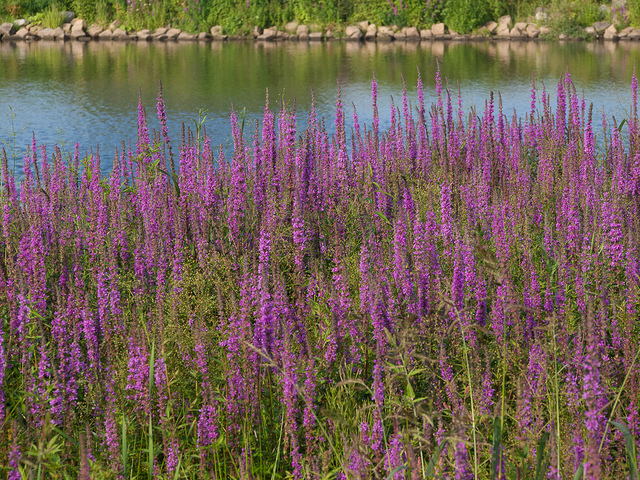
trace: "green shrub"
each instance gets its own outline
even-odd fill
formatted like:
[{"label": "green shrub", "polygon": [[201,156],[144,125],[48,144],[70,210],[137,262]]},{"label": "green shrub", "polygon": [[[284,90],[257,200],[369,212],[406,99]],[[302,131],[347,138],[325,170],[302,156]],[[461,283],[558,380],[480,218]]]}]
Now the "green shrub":
[{"label": "green shrub", "polygon": [[493,19],[491,4],[486,0],[449,0],[445,8],[444,15],[444,20],[446,24],[450,29],[460,33],[468,33],[478,28]]}]

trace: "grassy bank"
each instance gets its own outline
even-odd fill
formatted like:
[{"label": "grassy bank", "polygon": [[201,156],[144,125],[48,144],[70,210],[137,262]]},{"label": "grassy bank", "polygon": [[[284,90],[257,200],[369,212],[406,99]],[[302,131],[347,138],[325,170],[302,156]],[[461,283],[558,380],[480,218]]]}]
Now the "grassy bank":
[{"label": "grassy bank", "polygon": [[373,124],[364,126],[337,99],[334,136],[329,137],[312,110],[306,131],[296,132],[296,112],[289,106],[265,110],[262,125],[247,125],[234,114],[230,117],[235,147],[228,158],[217,152],[203,132],[185,132],[182,139],[168,139],[162,96],[155,105],[162,131],[149,132],[146,111],[140,104],[137,143],[117,156],[110,177],[100,177],[100,156],[64,158],[59,150],[37,146],[36,138],[24,160],[24,179],[18,186],[4,158],[0,196],[0,471],[10,478],[339,478],[582,478],[624,479],[637,472],[640,392],[639,343],[640,136],[634,75],[631,116],[624,122],[597,118],[576,92],[568,74],[557,86],[558,104],[553,108],[546,93],[532,90],[532,109],[521,118],[503,115],[499,97],[488,99],[484,111],[463,112],[437,77],[438,103],[427,108],[418,82],[418,106],[404,102],[392,111],[390,130],[380,132],[376,82],[372,86]]},{"label": "grassy bank", "polygon": [[228,34],[247,34],[255,27],[281,26],[291,21],[334,28],[366,20],[379,25],[414,26],[425,29],[434,23],[443,22],[455,32],[466,33],[476,30],[489,21],[509,14],[516,21],[542,21],[560,33],[571,34],[578,27],[586,27],[601,19],[621,26],[640,26],[640,0],[605,2],[590,0],[577,2],[566,0],[409,0],[329,0],[320,2],[313,0],[42,0],[0,0],[0,14],[6,20],[27,18],[53,28],[61,25],[59,11],[70,10],[89,23],[95,23],[105,26],[116,20],[132,30],[149,29],[170,25],[192,32],[207,31],[214,25],[221,25]]}]

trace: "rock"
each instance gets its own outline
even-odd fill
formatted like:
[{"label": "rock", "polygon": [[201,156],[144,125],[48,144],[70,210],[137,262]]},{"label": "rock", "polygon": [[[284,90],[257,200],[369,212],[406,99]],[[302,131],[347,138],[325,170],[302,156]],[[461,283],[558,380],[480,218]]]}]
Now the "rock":
[{"label": "rock", "polygon": [[367,28],[365,35],[365,40],[370,41],[375,40],[375,39],[377,35],[377,26],[374,24],[370,24]]},{"label": "rock", "polygon": [[568,36],[563,33],[561,33],[558,38],[561,41],[567,40],[568,38]]},{"label": "rock", "polygon": [[358,23],[358,25],[361,30],[366,32],[368,29],[370,25],[369,21],[367,20],[366,20]]},{"label": "rock", "polygon": [[97,38],[103,31],[104,30],[100,27],[96,25],[92,25],[87,31],[87,35],[93,38]]},{"label": "rock", "polygon": [[323,39],[323,35],[322,32],[313,32],[309,34],[309,40],[312,41],[320,41]]},{"label": "rock", "polygon": [[[86,22],[84,19],[74,18],[70,23],[73,31],[74,27],[81,28],[82,30],[86,30],[87,26]],[[79,23],[80,27],[76,27]]]},{"label": "rock", "polygon": [[629,34],[627,38],[634,41],[640,40],[640,29],[634,29],[634,31]]},{"label": "rock", "polygon": [[509,27],[512,21],[512,19],[510,15],[506,15],[501,17],[500,18],[498,21],[499,26],[504,26],[502,25]]},{"label": "rock", "polygon": [[405,31],[406,36],[407,40],[412,41],[419,41],[420,39],[420,33],[416,27],[408,27]]},{"label": "rock", "polygon": [[260,41],[274,41],[277,35],[277,29],[268,28],[263,31],[263,32],[257,39]]},{"label": "rock", "polygon": [[498,25],[495,21],[491,21],[484,25],[484,28],[486,28],[490,34],[495,34],[495,33],[497,29]]},{"label": "rock", "polygon": [[54,29],[50,28],[43,28],[38,34],[38,35],[42,40],[51,41],[55,40],[54,31]]},{"label": "rock", "polygon": [[521,32],[527,31],[526,30],[528,24],[524,22],[518,22],[516,23],[515,23],[513,28],[517,29]]},{"label": "rock", "polygon": [[71,24],[69,23],[64,23],[62,27],[63,31],[68,34],[71,32]]},{"label": "rock", "polygon": [[140,31],[132,35],[136,37],[138,41],[150,41],[153,39],[152,38],[151,34],[147,33],[142,33],[144,32]]},{"label": "rock", "polygon": [[181,32],[181,30],[174,28],[170,28],[166,33],[168,41],[169,40],[176,40],[179,35]]},{"label": "rock", "polygon": [[522,31],[514,27],[509,32],[509,36],[512,38],[518,38],[522,36]]},{"label": "rock", "polygon": [[549,35],[551,32],[551,28],[547,26],[541,26],[539,27],[540,35]]},{"label": "rock", "polygon": [[197,40],[197,36],[193,34],[190,34],[186,32],[181,32],[178,36],[176,40],[179,41],[195,41]]},{"label": "rock", "polygon": [[284,40],[288,39],[289,34],[287,32],[283,31],[277,31],[276,38],[276,40]]},{"label": "rock", "polygon": [[596,31],[598,35],[602,35],[605,31],[605,30],[611,26],[611,23],[604,21],[600,21],[593,24],[593,27]]},{"label": "rock", "polygon": [[433,37],[432,30],[430,29],[425,29],[420,31],[420,35],[421,39],[426,40],[428,40],[432,38]]},{"label": "rock", "polygon": [[304,25],[299,25],[296,30],[296,35],[300,36],[307,35],[309,34],[309,30],[308,26]]},{"label": "rock", "polygon": [[401,31],[402,32],[397,32],[393,33],[393,38],[396,40],[406,40],[406,33]]},{"label": "rock", "polygon": [[285,31],[290,34],[294,34],[297,32],[298,24],[297,22],[293,21],[292,22],[288,22],[285,26]]},{"label": "rock", "polygon": [[610,25],[604,32],[603,38],[606,40],[615,40],[619,39],[616,28],[614,25]]},{"label": "rock", "polygon": [[107,29],[100,33],[98,37],[100,41],[101,40],[111,40],[113,36],[113,32],[109,29]]},{"label": "rock", "polygon": [[63,19],[63,23],[71,23],[76,17],[76,16],[75,12],[71,11],[63,11],[62,10],[61,15]]},{"label": "rock", "polygon": [[18,39],[21,39],[26,40],[30,35],[29,36],[29,31],[26,27],[22,27],[16,32],[14,36]]},{"label": "rock", "polygon": [[390,41],[394,39],[394,33],[391,27],[385,26],[380,26],[377,31],[377,40],[382,41]]},{"label": "rock", "polygon": [[[166,34],[154,34],[150,37],[154,40],[158,41],[163,42],[167,41],[168,38]],[[215,37],[218,38],[220,37]]]},{"label": "rock", "polygon": [[327,30],[325,33],[325,39],[328,40],[334,40],[335,38],[334,32],[331,30]]},{"label": "rock", "polygon": [[540,30],[538,28],[535,24],[528,24],[526,28],[526,32],[529,38],[538,38],[540,34]]},{"label": "rock", "polygon": [[634,28],[632,27],[627,27],[619,32],[618,34],[619,38],[626,38],[633,32]]},{"label": "rock", "polygon": [[[222,26],[218,25],[211,27],[210,32],[210,33],[212,37],[216,37],[222,35]],[[167,33],[165,32],[167,31],[163,32],[161,33]]]},{"label": "rock", "polygon": [[349,37],[356,33],[361,33],[361,31],[359,27],[354,25],[350,25],[346,27],[345,32],[345,36],[348,37]]},{"label": "rock", "polygon": [[206,41],[210,40],[211,36],[209,33],[204,32],[200,32],[197,36],[197,40],[200,41]]},{"label": "rock", "polygon": [[597,32],[593,26],[589,26],[584,29],[585,33],[586,33],[591,36],[597,36]]},{"label": "rock", "polygon": [[446,32],[444,23],[439,23],[432,25],[431,29],[433,36],[440,36],[445,34]]},{"label": "rock", "polygon": [[109,24],[108,28],[112,31],[113,31],[119,27],[121,26],[121,22],[119,20],[115,20]]},{"label": "rock", "polygon": [[[166,34],[169,29],[164,27],[160,27],[155,30],[154,34],[161,35],[166,35]],[[213,31],[213,28],[217,28],[216,27],[212,27],[212,29]]]},{"label": "rock", "polygon": [[252,31],[252,35],[255,39],[256,38],[263,33],[263,29],[257,26],[254,26],[253,30]]},{"label": "rock", "polygon": [[26,27],[30,22],[25,19],[18,19],[13,22],[13,23],[15,27],[19,29],[23,27]]},{"label": "rock", "polygon": [[58,28],[54,29],[53,34],[55,40],[64,40],[66,39],[66,35],[62,28],[60,27],[56,27]]},{"label": "rock", "polygon": [[510,35],[510,31],[509,27],[505,24],[499,24],[496,31],[496,35],[499,37],[509,37]]},{"label": "rock", "polygon": [[14,23],[5,22],[0,25],[0,34],[7,36],[14,35],[16,32],[15,28],[13,24]]},{"label": "rock", "polygon": [[120,28],[116,28],[112,33],[112,39],[115,40],[126,41],[128,38],[127,32],[124,30]]}]

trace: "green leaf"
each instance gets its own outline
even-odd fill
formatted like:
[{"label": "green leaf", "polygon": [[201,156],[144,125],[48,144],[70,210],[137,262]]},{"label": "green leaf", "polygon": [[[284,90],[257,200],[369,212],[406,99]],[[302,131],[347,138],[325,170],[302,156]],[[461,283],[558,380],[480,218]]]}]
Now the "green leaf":
[{"label": "green leaf", "polygon": [[392,470],[385,479],[386,480],[392,480],[395,474],[403,470],[406,470],[408,466],[404,465],[400,465]]},{"label": "green leaf", "polygon": [[573,480],[580,480],[584,475],[584,465],[586,464],[581,464],[575,473]]},{"label": "green leaf", "polygon": [[501,458],[501,443],[502,431],[501,418],[499,417],[495,417],[493,423],[493,436],[492,455],[491,478],[494,480],[498,478],[498,470],[501,464],[500,460]]},{"label": "green leaf", "polygon": [[618,428],[623,435],[625,439],[625,444],[630,473],[630,480],[638,480],[636,447],[635,442],[633,435],[625,425],[619,422],[609,421],[613,425]]},{"label": "green leaf", "polygon": [[426,469],[424,478],[427,479],[432,475],[433,471],[441,453],[446,446],[447,442],[445,439],[442,444],[437,447],[431,457]]},{"label": "green leaf", "polygon": [[415,400],[415,393],[413,389],[410,381],[407,381],[407,391],[406,393],[409,398],[413,400],[414,398]]},{"label": "green leaf", "polygon": [[543,480],[545,476],[546,466],[543,466],[543,461],[546,456],[544,452],[549,436],[549,432],[545,432],[541,437],[538,442],[536,467],[536,471],[535,480]]}]

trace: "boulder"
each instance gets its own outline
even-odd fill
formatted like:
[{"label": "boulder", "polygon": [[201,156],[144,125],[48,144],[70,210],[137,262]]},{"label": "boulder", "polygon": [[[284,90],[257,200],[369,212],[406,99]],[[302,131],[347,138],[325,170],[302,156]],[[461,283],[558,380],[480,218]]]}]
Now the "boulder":
[{"label": "boulder", "polygon": [[0,24],[0,34],[7,36],[14,35],[16,32],[15,28],[13,24],[14,23],[7,22]]},{"label": "boulder", "polygon": [[276,39],[277,35],[277,30],[273,28],[268,28],[263,31],[263,32],[257,39],[260,41],[272,41]]},{"label": "boulder", "polygon": [[490,34],[495,34],[498,27],[498,25],[495,21],[491,21],[484,25],[484,27],[488,32]]},{"label": "boulder", "polygon": [[98,37],[100,41],[101,40],[111,40],[113,36],[113,32],[109,29],[107,29],[100,33]]},{"label": "boulder", "polygon": [[360,26],[351,25],[346,27],[345,32],[345,39],[348,41],[359,41],[362,39],[363,35],[359,27]]},{"label": "boulder", "polygon": [[[154,34],[161,35],[165,35],[169,29],[164,27],[160,27],[155,30]],[[218,28],[216,27],[212,27],[212,32],[214,28]],[[219,27],[220,29],[223,27]]]},{"label": "boulder", "polygon": [[498,21],[499,26],[504,26],[502,25],[509,27],[512,21],[512,19],[510,15],[506,15],[501,17],[500,18]]},{"label": "boulder", "polygon": [[255,39],[256,38],[263,33],[263,29],[257,26],[254,26],[253,30],[252,31],[252,35]]},{"label": "boulder", "polygon": [[509,27],[505,24],[499,24],[496,31],[496,35],[499,37],[509,37],[510,35],[510,31]]},{"label": "boulder", "polygon": [[210,40],[211,36],[209,33],[204,32],[200,32],[197,36],[197,40],[200,41],[206,41]]},{"label": "boulder", "polygon": [[522,36],[522,31],[519,29],[515,27],[513,27],[509,32],[509,36],[512,38],[517,38]]},{"label": "boulder", "polygon": [[64,40],[66,39],[66,35],[62,28],[61,27],[57,27],[54,31],[53,33],[54,39],[59,40]]},{"label": "boulder", "polygon": [[370,24],[367,28],[365,35],[365,40],[370,41],[375,39],[377,35],[377,26],[374,24]]},{"label": "boulder", "polygon": [[186,32],[182,32],[178,35],[177,40],[180,41],[195,41],[197,40],[197,36],[193,34],[190,34]]},{"label": "boulder", "polygon": [[393,35],[394,40],[406,40],[406,33],[402,31],[398,32],[394,32]]},{"label": "boulder", "polygon": [[420,36],[422,40],[428,40],[432,39],[433,36],[432,31],[431,29],[425,29],[420,31]]},{"label": "boulder", "polygon": [[134,34],[138,41],[151,41],[152,39],[151,34],[147,33],[142,33],[144,32],[140,31]]},{"label": "boulder", "polygon": [[619,39],[615,25],[611,25],[606,29],[605,29],[603,37],[606,40],[615,40]]},{"label": "boulder", "polygon": [[285,26],[285,31],[290,34],[296,34],[298,26],[298,23],[294,21],[290,22],[288,22]]},{"label": "boulder", "polygon": [[526,32],[529,38],[538,38],[540,34],[540,30],[538,28],[535,24],[528,24],[526,28]]},{"label": "boulder", "polygon": [[51,41],[55,40],[54,31],[54,29],[50,28],[43,28],[38,34],[39,38],[43,39],[41,40]]},{"label": "boulder", "polygon": [[72,28],[70,23],[64,23],[62,27],[63,31],[68,34],[71,32],[71,28]]},{"label": "boulder", "polygon": [[14,36],[18,39],[27,40],[30,36],[29,31],[26,27],[22,27],[16,32]]},{"label": "boulder", "polygon": [[627,38],[630,40],[636,41],[640,40],[640,29],[634,29],[633,32],[630,33]]},{"label": "boulder", "polygon": [[321,41],[323,38],[323,33],[321,32],[313,32],[309,34],[309,40],[312,41]]},{"label": "boulder", "polygon": [[361,30],[365,32],[367,31],[370,24],[368,20],[365,20],[358,23],[358,26]]},{"label": "boulder", "polygon": [[540,35],[549,35],[551,32],[551,28],[547,26],[541,26],[539,27]]},{"label": "boulder", "polygon": [[168,41],[169,40],[176,40],[179,35],[181,32],[181,30],[174,28],[170,28],[166,33]]},{"label": "boulder", "polygon": [[599,36],[600,35],[604,34],[605,30],[611,26],[611,23],[604,21],[594,22],[593,27]]},{"label": "boulder", "polygon": [[296,35],[300,36],[307,35],[309,34],[309,30],[308,26],[304,25],[299,25],[296,30]]},{"label": "boulder", "polygon": [[[84,19],[74,18],[70,23],[72,30],[75,28],[79,28],[83,30],[86,30],[87,26],[86,22]],[[77,27],[79,23],[80,27]]]},{"label": "boulder", "polygon": [[394,39],[394,33],[391,27],[387,26],[380,26],[377,31],[377,40],[382,41],[390,41]]},{"label": "boulder", "polygon": [[71,11],[63,11],[62,10],[61,15],[63,19],[63,23],[69,23],[73,21],[76,17],[76,16],[75,12]]},{"label": "boulder", "polygon": [[19,29],[23,27],[26,27],[30,22],[25,19],[18,19],[13,22],[13,23],[15,27]]},{"label": "boulder", "polygon": [[585,27],[584,32],[591,36],[597,36],[597,32],[593,26],[587,26],[589,27]]},{"label": "boulder", "polygon": [[103,31],[104,30],[100,27],[96,25],[92,25],[87,31],[87,35],[93,38],[97,38]]},{"label": "boulder", "polygon": [[420,39],[420,33],[416,27],[409,27],[405,29],[406,39],[409,41],[419,41]]},{"label": "boulder", "polygon": [[119,20],[115,20],[109,24],[108,29],[109,29],[112,31],[113,31],[119,27],[121,26],[121,22]]},{"label": "boulder", "polygon": [[278,30],[276,36],[276,40],[287,40],[289,36],[289,35],[287,32]]},{"label": "boulder", "polygon": [[618,32],[619,39],[620,38],[627,38],[629,34],[630,34],[633,32],[634,28],[632,27],[628,27]]},{"label": "boulder", "polygon": [[445,34],[446,32],[444,23],[438,23],[433,25],[432,24],[431,31],[433,35],[434,36],[441,36]]},{"label": "boulder", "polygon": [[114,40],[125,41],[129,39],[129,37],[126,31],[120,28],[116,28],[112,33],[112,39]]},{"label": "boulder", "polygon": [[[210,32],[211,36],[214,37],[220,36],[223,34],[222,31],[222,26],[218,25],[211,27]],[[165,32],[162,33],[166,33],[166,30]]]}]

